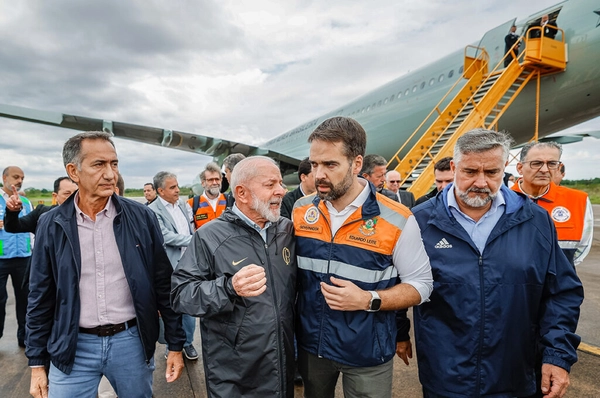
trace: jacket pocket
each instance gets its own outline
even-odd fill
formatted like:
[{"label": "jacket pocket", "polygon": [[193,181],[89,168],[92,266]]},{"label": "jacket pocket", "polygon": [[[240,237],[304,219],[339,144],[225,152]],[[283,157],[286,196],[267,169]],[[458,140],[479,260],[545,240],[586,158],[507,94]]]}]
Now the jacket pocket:
[{"label": "jacket pocket", "polygon": [[247,308],[243,306],[239,305],[235,305],[234,309],[231,314],[230,318],[226,325],[225,335],[225,339],[231,347],[235,347],[238,343],[240,332],[246,316]]}]

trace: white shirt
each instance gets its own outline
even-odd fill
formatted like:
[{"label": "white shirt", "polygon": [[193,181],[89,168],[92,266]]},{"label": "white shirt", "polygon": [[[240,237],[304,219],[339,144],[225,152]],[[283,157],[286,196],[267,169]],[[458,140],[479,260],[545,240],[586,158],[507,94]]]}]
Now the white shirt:
[{"label": "white shirt", "polygon": [[[174,204],[169,203],[159,196],[159,199],[165,207],[175,222],[175,226],[178,234],[187,235],[191,235],[190,228],[190,222],[187,220],[192,218],[189,213],[187,219],[183,212],[179,205],[179,201]],[[181,256],[185,251],[187,247],[181,247]],[[191,213],[191,208],[188,212],[188,207],[186,207],[186,212]]]},{"label": "white shirt", "polygon": [[202,195],[208,202],[211,206],[214,212],[216,212],[216,210],[218,202],[220,195],[218,195],[213,199],[209,198],[206,194],[207,193],[203,192]]}]

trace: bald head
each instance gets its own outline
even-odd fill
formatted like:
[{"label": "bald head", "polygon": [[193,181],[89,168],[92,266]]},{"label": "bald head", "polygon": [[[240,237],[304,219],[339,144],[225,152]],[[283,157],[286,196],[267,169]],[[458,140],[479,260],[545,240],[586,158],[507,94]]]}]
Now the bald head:
[{"label": "bald head", "polygon": [[399,192],[400,182],[401,182],[400,173],[395,170],[392,170],[386,173],[386,188],[395,193]]},{"label": "bald head", "polygon": [[12,186],[15,186],[16,190],[21,191],[24,178],[24,173],[20,167],[14,166],[7,166],[3,171],[2,179],[3,183],[3,189],[7,194],[12,195]]}]

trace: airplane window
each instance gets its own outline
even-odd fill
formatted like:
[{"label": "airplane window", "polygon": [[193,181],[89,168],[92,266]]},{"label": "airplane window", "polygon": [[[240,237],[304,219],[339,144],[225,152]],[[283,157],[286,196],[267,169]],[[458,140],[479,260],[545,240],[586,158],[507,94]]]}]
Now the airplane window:
[{"label": "airplane window", "polygon": [[388,100],[388,98],[386,97],[383,102],[383,104],[387,104]]},{"label": "airplane window", "polygon": [[452,78],[453,74],[454,74],[454,70],[451,70],[448,74],[448,78]]},{"label": "airplane window", "polygon": [[431,78],[429,84],[430,86],[434,84],[435,82],[435,78]]},{"label": "airplane window", "polygon": [[423,89],[425,86],[425,82],[422,82],[420,86],[420,89]]},{"label": "airplane window", "polygon": [[366,111],[368,112],[370,110],[370,106],[367,106]]},{"label": "airplane window", "polygon": [[361,113],[364,113],[365,112],[365,108],[362,108]]},{"label": "airplane window", "polygon": [[438,81],[441,82],[442,82],[444,78],[444,74],[441,74],[439,77]]},{"label": "airplane window", "polygon": [[397,98],[400,98],[402,94],[401,90],[397,95]]},{"label": "airplane window", "polygon": [[410,94],[410,89],[406,89],[405,94],[405,96],[408,96],[409,92]]},{"label": "airplane window", "polygon": [[464,66],[462,64],[459,69],[458,73],[462,74],[464,70]]},{"label": "airplane window", "polygon": [[412,90],[412,92],[416,92],[417,88],[417,86],[415,85]]}]

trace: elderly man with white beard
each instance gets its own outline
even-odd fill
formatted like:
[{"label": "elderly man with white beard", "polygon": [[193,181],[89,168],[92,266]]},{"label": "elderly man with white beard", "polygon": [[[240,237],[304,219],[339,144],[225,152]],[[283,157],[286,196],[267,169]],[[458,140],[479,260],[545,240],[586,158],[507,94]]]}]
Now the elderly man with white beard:
[{"label": "elderly man with white beard", "polygon": [[173,274],[171,300],[176,311],[200,317],[205,375],[209,397],[293,397],[294,355],[293,337],[294,305],[296,293],[296,265],[295,246],[292,221],[280,217],[281,201],[286,192],[278,166],[269,158],[258,156],[244,159],[233,170],[230,182],[236,203],[216,219],[199,228]]}]

